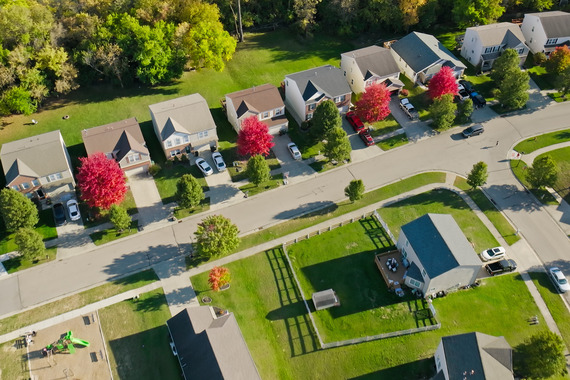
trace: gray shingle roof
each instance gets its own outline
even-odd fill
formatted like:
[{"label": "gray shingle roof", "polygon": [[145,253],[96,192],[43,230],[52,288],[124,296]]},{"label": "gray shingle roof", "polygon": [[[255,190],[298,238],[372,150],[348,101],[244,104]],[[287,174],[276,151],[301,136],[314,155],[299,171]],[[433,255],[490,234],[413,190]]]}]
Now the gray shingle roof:
[{"label": "gray shingle roof", "polygon": [[145,142],[142,132],[136,118],[130,118],[124,120],[92,128],[88,129],[82,131],[82,136],[87,153],[89,155],[99,152],[106,153],[116,152],[116,158],[119,162],[129,151],[133,150],[140,153],[148,154],[148,149],[144,146]]},{"label": "gray shingle roof", "polygon": [[371,76],[375,75],[382,77],[401,72],[389,49],[387,49],[374,45],[371,46],[344,53],[340,55],[354,58],[365,80],[369,79]]},{"label": "gray shingle roof", "polygon": [[548,12],[534,13],[530,13],[530,15],[537,16],[540,20],[546,33],[547,38],[570,37],[570,13],[559,11],[550,11]]},{"label": "gray shingle roof", "polygon": [[502,23],[498,23],[474,27],[467,28],[467,30],[473,30],[478,34],[483,47],[488,46],[507,45],[506,48],[511,48],[525,42],[525,39],[520,27],[512,23],[504,22]]},{"label": "gray shingle roof", "polygon": [[351,93],[351,90],[342,71],[342,70],[331,65],[326,65],[292,74],[286,75],[286,77],[296,82],[299,89],[305,101],[309,100],[317,93],[323,93],[332,98]]}]

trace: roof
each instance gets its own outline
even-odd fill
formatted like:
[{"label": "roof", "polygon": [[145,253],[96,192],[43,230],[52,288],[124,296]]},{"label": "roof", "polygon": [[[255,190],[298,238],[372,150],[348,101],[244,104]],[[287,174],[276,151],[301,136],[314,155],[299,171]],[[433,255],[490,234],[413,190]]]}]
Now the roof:
[{"label": "roof", "polygon": [[442,44],[432,35],[417,32],[413,32],[392,44],[391,48],[417,73],[432,65],[441,59],[451,61],[455,67],[466,68],[464,64],[460,61]]},{"label": "roof", "polygon": [[145,145],[145,141],[136,118],[131,118],[124,120],[92,128],[82,130],[82,137],[88,156],[97,152],[108,153],[115,152],[116,159],[120,161],[128,152],[133,151],[141,153],[148,154],[148,150]]},{"label": "roof", "polygon": [[570,13],[559,11],[548,11],[550,12],[532,13],[528,14],[539,18],[545,31],[547,38],[570,37]]},{"label": "roof", "polygon": [[333,98],[342,95],[351,93],[351,90],[346,80],[342,71],[338,68],[331,65],[326,65],[292,74],[286,75],[286,77],[296,82],[304,100],[307,101],[312,98],[315,94],[320,93],[325,94],[329,97]]},{"label": "roof", "polygon": [[450,380],[467,378],[471,380],[485,379],[490,380],[496,379],[501,380],[513,379],[512,366],[512,350],[504,337],[496,337],[478,332],[472,332],[469,333],[443,337],[442,340]]},{"label": "roof", "polygon": [[312,298],[315,308],[318,310],[336,305],[338,301],[335,293],[333,289],[327,289],[327,290],[316,292],[312,294]]},{"label": "roof", "polygon": [[7,184],[9,184],[20,175],[28,176],[37,178],[60,172],[70,170],[66,152],[62,143],[62,138],[59,130],[58,130],[3,144],[0,150],[0,156]]},{"label": "roof", "polygon": [[498,23],[486,25],[467,28],[467,30],[472,30],[478,34],[482,44],[482,46],[489,46],[506,45],[507,48],[511,48],[525,42],[525,39],[520,27],[515,24],[507,22],[501,22],[503,23]]},{"label": "roof", "polygon": [[185,379],[214,379],[238,380],[261,379],[242,335],[234,315],[230,313],[217,318],[211,308],[207,306],[194,306],[185,309],[167,321],[167,325],[177,350],[179,362]]},{"label": "roof", "polygon": [[417,256],[430,278],[432,279],[456,267],[466,265],[481,265],[479,258],[459,227],[451,215],[443,214],[426,214],[421,217],[401,227],[401,228],[409,242],[412,246]]},{"label": "roof", "polygon": [[162,142],[172,135],[175,131],[186,134],[194,134],[208,130],[215,130],[216,126],[213,119],[206,101],[199,93],[189,95],[154,104],[149,106],[150,112],[154,117]]},{"label": "roof", "polygon": [[228,94],[225,96],[231,99],[237,113],[237,117],[241,118],[246,112],[251,111],[258,113],[284,107],[284,104],[278,90],[274,85],[268,84],[265,84]]},{"label": "roof", "polygon": [[354,50],[340,55],[354,58],[365,80],[366,80],[375,75],[381,77],[401,72],[396,62],[389,49],[387,49],[374,45],[360,49]]}]

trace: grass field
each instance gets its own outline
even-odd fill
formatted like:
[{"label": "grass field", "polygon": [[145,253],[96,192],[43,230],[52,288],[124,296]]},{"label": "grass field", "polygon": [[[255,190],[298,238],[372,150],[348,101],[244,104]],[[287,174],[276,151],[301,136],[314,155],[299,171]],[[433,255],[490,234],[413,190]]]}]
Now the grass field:
[{"label": "grass field", "polygon": [[511,160],[510,163],[511,169],[513,173],[524,186],[532,192],[539,201],[546,205],[557,205],[558,203],[554,197],[545,189],[533,189],[526,177],[526,172],[528,165],[522,160]]},{"label": "grass field", "polygon": [[390,114],[383,120],[375,122],[370,124],[370,132],[372,136],[381,136],[392,132],[401,128],[400,124],[398,122],[394,117],[394,116]]},{"label": "grass field", "polygon": [[527,69],[527,71],[535,83],[539,86],[541,90],[546,90],[553,89],[557,87],[557,80],[556,75],[551,74],[547,72],[546,68],[542,66],[535,66]]},{"label": "grass field", "polygon": [[35,266],[43,264],[56,259],[57,251],[57,247],[46,248],[44,255],[37,259],[38,260],[34,260],[27,258],[17,257],[7,260],[2,263],[9,274]]},{"label": "grass field", "polygon": [[570,140],[570,129],[560,131],[552,132],[527,139],[517,144],[514,148],[517,152],[523,152],[528,154],[542,148],[552,145],[565,142]]},{"label": "grass field", "polygon": [[[58,237],[51,208],[49,209],[39,211],[39,221],[35,228],[36,232],[42,235],[44,241],[54,239]],[[18,248],[14,241],[15,233],[8,233],[5,228],[4,223],[2,218],[0,218],[0,254],[16,251]]]},{"label": "grass field", "polygon": [[169,167],[163,167],[154,177],[155,182],[163,204],[165,205],[176,201],[176,197],[175,195],[177,190],[176,185],[179,179],[185,174],[190,174],[196,178],[201,186],[204,192],[209,190],[206,180],[196,165],[190,166],[188,163],[184,164],[181,163],[168,168]]},{"label": "grass field", "polygon": [[271,177],[269,180],[260,184],[261,185],[256,185],[252,183],[242,186],[239,188],[242,192],[247,193],[248,196],[252,196],[269,190],[275,189],[279,187],[283,184],[283,175],[281,174],[271,175]]},{"label": "grass field", "polygon": [[128,236],[132,235],[138,232],[138,220],[132,220],[131,224],[129,229],[121,232],[118,232],[115,228],[111,228],[106,230],[95,232],[89,235],[95,245],[97,246]]},{"label": "grass field", "polygon": [[183,208],[177,207],[174,211],[174,216],[178,219],[180,219],[209,210],[210,206],[210,199],[211,198],[207,197],[206,198],[202,200],[198,206],[189,208]]},{"label": "grass field", "polygon": [[566,147],[548,152],[543,154],[537,157],[542,157],[546,155],[551,156],[556,163],[558,167],[558,178],[555,185],[553,187],[556,192],[568,202],[570,203],[570,147]]},{"label": "grass field", "polygon": [[381,148],[381,149],[385,151],[404,145],[406,145],[409,141],[406,134],[404,132],[403,134],[397,135],[383,140],[376,144]]}]

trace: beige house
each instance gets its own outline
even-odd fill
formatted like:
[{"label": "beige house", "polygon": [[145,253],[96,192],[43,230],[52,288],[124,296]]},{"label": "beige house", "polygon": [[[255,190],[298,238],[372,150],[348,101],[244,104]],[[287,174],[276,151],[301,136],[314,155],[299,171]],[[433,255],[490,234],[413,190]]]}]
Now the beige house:
[{"label": "beige house", "polygon": [[559,46],[570,45],[570,13],[559,11],[550,11],[546,12],[525,14],[523,22],[521,26],[521,30],[532,53],[544,52],[547,56]]}]

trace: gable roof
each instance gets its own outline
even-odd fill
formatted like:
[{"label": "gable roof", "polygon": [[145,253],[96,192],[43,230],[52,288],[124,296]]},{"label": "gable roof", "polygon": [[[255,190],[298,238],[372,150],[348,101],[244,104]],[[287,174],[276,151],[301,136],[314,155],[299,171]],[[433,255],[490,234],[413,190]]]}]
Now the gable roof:
[{"label": "gable roof", "polygon": [[340,54],[342,56],[351,57],[354,59],[364,78],[365,81],[374,75],[381,77],[401,72],[396,62],[389,49],[387,49],[374,45],[363,48]]},{"label": "gable roof", "polygon": [[185,309],[167,321],[167,325],[177,350],[179,362],[185,379],[223,379],[250,380],[260,379],[259,374],[244,340],[234,315],[232,313],[216,318],[211,308],[207,306],[194,306]]},{"label": "gable roof", "polygon": [[416,32],[412,32],[391,45],[391,48],[417,73],[432,65],[441,59],[449,61],[455,66],[466,69],[466,66],[460,61],[442,44],[432,35]]},{"label": "gable roof", "polygon": [[512,350],[504,337],[496,337],[477,332],[469,333],[443,337],[441,341],[443,346],[450,380],[466,378],[472,380],[484,379],[489,380],[502,380],[513,379],[512,366]]},{"label": "gable roof", "polygon": [[472,247],[451,215],[443,214],[426,214],[421,217],[401,227],[422,265],[431,279],[432,279],[456,267],[464,265],[481,265],[480,261]]},{"label": "gable roof", "polygon": [[132,150],[148,155],[148,150],[145,145],[145,141],[141,131],[140,127],[136,118],[130,118],[124,120],[92,128],[82,130],[82,137],[88,156],[98,152],[106,153],[116,152],[116,159],[120,161],[126,154]]},{"label": "gable roof", "polygon": [[482,44],[482,46],[489,46],[506,45],[507,48],[511,48],[525,42],[525,39],[520,27],[516,24],[505,22],[498,23],[473,27],[467,28],[467,30],[471,30],[477,33]]},{"label": "gable roof", "polygon": [[[286,77],[296,82],[299,89],[305,102],[309,100],[319,93],[324,94],[332,98],[351,93],[351,90],[346,80],[342,71],[338,68],[331,65],[325,65],[319,67],[292,74],[286,75]],[[316,100],[318,101],[324,95],[322,95]]]},{"label": "gable roof", "polygon": [[548,38],[569,37],[570,35],[570,13],[559,11],[548,11],[550,12],[532,13],[528,14],[539,18],[542,25]]},{"label": "gable roof", "polygon": [[277,88],[271,84],[264,84],[262,85],[228,94],[225,96],[231,99],[237,113],[237,117],[240,118],[245,114],[250,111],[257,113],[273,110],[285,106]]}]

